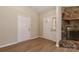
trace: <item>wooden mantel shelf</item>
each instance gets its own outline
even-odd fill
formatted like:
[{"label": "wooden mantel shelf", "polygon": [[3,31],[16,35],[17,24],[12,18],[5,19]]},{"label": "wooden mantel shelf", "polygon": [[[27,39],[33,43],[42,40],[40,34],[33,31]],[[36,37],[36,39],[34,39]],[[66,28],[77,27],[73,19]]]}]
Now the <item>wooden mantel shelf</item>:
[{"label": "wooden mantel shelf", "polygon": [[62,12],[62,16],[63,20],[79,20],[79,7],[63,7]]}]

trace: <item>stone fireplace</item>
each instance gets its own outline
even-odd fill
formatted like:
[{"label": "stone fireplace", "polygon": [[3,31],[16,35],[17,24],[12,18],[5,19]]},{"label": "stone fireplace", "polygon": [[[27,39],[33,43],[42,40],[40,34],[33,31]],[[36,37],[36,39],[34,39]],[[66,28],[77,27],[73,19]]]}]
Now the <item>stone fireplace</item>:
[{"label": "stone fireplace", "polygon": [[[78,42],[79,41],[79,7],[64,7],[62,8],[62,31],[61,34],[62,34],[62,38],[59,44],[60,45],[60,47],[65,47],[65,48],[76,48],[77,49],[79,45],[79,42]],[[75,13],[76,11],[77,13]],[[78,11],[78,12],[77,11]],[[78,43],[78,44],[77,44]]]}]

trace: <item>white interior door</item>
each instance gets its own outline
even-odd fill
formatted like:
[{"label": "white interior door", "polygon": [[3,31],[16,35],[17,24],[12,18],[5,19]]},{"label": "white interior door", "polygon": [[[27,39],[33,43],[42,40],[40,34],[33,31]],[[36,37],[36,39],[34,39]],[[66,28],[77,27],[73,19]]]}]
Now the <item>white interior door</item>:
[{"label": "white interior door", "polygon": [[31,29],[30,31],[31,27],[31,18],[30,17],[22,16],[18,16],[18,40],[19,42],[24,41],[30,39]]},{"label": "white interior door", "polygon": [[51,32],[51,21],[50,17],[45,17],[43,20],[43,37],[45,38],[49,38],[50,36],[50,32],[51,34],[50,30]]}]

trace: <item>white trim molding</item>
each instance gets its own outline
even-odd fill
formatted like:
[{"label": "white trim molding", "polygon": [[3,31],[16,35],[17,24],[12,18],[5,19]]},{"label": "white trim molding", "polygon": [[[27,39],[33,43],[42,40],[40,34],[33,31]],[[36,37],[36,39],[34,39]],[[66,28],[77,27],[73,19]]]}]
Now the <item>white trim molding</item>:
[{"label": "white trim molding", "polygon": [[61,8],[62,7],[58,6],[56,8],[56,40],[57,38],[56,42],[56,46],[59,47],[59,42],[61,39]]},{"label": "white trim molding", "polygon": [[[24,42],[22,41],[20,41],[16,40],[18,41],[14,42],[2,45],[0,47],[1,48],[9,46],[20,43],[20,42]],[[39,37],[35,37],[27,40],[23,40],[26,41],[31,40]]]},{"label": "white trim molding", "polygon": [[6,45],[1,45],[0,48],[6,47],[12,45],[19,43],[20,42],[12,42],[14,43],[4,44]]}]

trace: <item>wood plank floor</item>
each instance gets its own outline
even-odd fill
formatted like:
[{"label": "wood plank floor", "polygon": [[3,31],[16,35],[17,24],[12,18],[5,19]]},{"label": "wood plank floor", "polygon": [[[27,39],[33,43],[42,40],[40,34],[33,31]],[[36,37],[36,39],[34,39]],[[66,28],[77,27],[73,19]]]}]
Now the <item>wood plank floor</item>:
[{"label": "wood plank floor", "polygon": [[34,39],[23,42],[13,45],[3,48],[0,48],[0,51],[3,52],[75,52],[79,51],[79,50],[72,49],[62,48],[59,47],[58,49],[55,45],[55,41],[54,43],[53,41],[42,38],[37,38],[35,39]]}]

